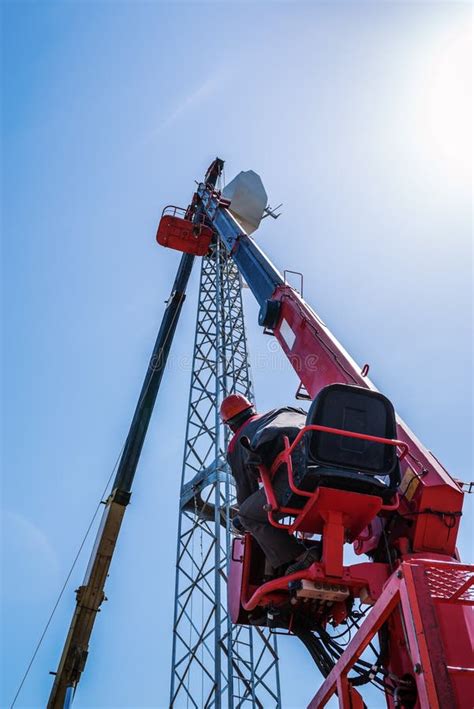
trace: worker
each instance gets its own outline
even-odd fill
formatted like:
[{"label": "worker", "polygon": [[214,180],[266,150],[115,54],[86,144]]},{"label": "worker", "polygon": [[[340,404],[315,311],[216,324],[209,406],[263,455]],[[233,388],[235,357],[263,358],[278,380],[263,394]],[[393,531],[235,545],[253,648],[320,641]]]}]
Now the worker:
[{"label": "worker", "polygon": [[[243,394],[231,394],[224,399],[220,408],[221,420],[235,433],[228,446],[227,459],[235,481],[238,506],[238,518],[234,525],[240,530],[239,524],[255,538],[274,570],[275,575],[287,574],[302,570],[321,558],[321,543],[315,542],[310,548],[283,529],[276,528],[269,523],[267,511],[263,508],[267,502],[264,489],[259,487],[257,466],[260,461],[269,467],[276,456],[283,448],[283,436],[287,435],[291,441],[305,424],[306,415],[303,410],[290,407],[272,410],[265,414],[257,414],[253,405]],[[288,474],[284,466],[273,475],[272,484],[278,501],[289,496]]]}]

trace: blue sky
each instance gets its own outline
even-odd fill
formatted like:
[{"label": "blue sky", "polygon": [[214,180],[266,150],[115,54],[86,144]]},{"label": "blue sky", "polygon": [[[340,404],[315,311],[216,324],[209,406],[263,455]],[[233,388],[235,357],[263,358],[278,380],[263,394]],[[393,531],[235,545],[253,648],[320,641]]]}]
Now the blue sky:
[{"label": "blue sky", "polygon": [[[276,222],[266,221],[256,238],[278,267],[304,271],[305,296],[359,363],[371,363],[371,377],[425,444],[455,476],[468,480],[472,477],[472,429],[471,12],[470,4],[451,2],[312,2],[7,2],[3,2],[3,437],[2,544],[3,666],[1,706],[10,702],[126,435],[179,255],[158,248],[153,238],[163,205],[188,203],[194,185],[216,154],[225,159],[227,180],[243,168],[259,171],[273,203],[284,202],[283,216]],[[165,707],[168,699],[177,502],[186,412],[198,272],[195,268],[168,372],[161,391],[107,587],[108,598],[94,630],[90,658],[74,704],[78,707]],[[263,409],[293,401],[297,380],[279,354],[268,355],[268,342],[256,324],[257,308],[246,290],[245,305],[258,405]],[[73,608],[74,590],[83,579],[89,548],[80,560],[17,704],[27,708],[44,706]],[[302,647],[286,638],[280,643],[284,707],[302,707],[313,696],[320,681]],[[460,542],[463,558],[470,559],[473,503],[467,498]],[[371,707],[383,706],[372,696]]]}]

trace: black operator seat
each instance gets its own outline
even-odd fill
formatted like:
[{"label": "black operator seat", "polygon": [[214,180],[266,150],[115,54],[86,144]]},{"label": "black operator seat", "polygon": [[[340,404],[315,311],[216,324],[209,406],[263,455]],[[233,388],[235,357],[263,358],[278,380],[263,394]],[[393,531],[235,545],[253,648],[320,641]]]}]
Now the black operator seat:
[{"label": "black operator seat", "polygon": [[[297,466],[295,477],[298,486],[307,491],[313,491],[319,487],[326,487],[381,497],[384,503],[389,503],[400,484],[400,469],[396,446],[319,431],[311,431],[305,434],[305,464]],[[390,439],[396,438],[396,422],[394,409],[390,401],[380,393],[360,387],[334,383],[324,388],[313,401],[307,415],[306,425],[318,425]],[[286,504],[300,506],[303,499],[291,494]]]}]

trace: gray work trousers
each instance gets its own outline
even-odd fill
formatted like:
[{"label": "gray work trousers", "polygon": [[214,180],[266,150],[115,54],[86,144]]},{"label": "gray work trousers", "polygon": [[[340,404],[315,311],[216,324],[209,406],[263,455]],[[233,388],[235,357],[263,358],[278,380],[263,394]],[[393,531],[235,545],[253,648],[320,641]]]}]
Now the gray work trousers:
[{"label": "gray work trousers", "polygon": [[[261,488],[244,500],[239,509],[239,518],[244,528],[255,538],[271,565],[275,568],[285,563],[292,561],[305,551],[305,546],[285,530],[274,527],[269,523],[267,511],[262,508],[267,502],[264,489]],[[286,469],[280,469],[274,476],[272,483],[277,499],[288,487],[288,478]]]}]

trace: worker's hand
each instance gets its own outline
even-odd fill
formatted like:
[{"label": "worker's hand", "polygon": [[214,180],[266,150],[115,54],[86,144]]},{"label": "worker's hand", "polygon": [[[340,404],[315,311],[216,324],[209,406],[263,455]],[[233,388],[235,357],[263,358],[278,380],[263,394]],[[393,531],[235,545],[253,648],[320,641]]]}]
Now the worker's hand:
[{"label": "worker's hand", "polygon": [[245,529],[242,524],[239,517],[238,516],[234,516],[231,521],[231,526],[230,530],[232,534],[240,536],[244,534],[245,533]]}]

